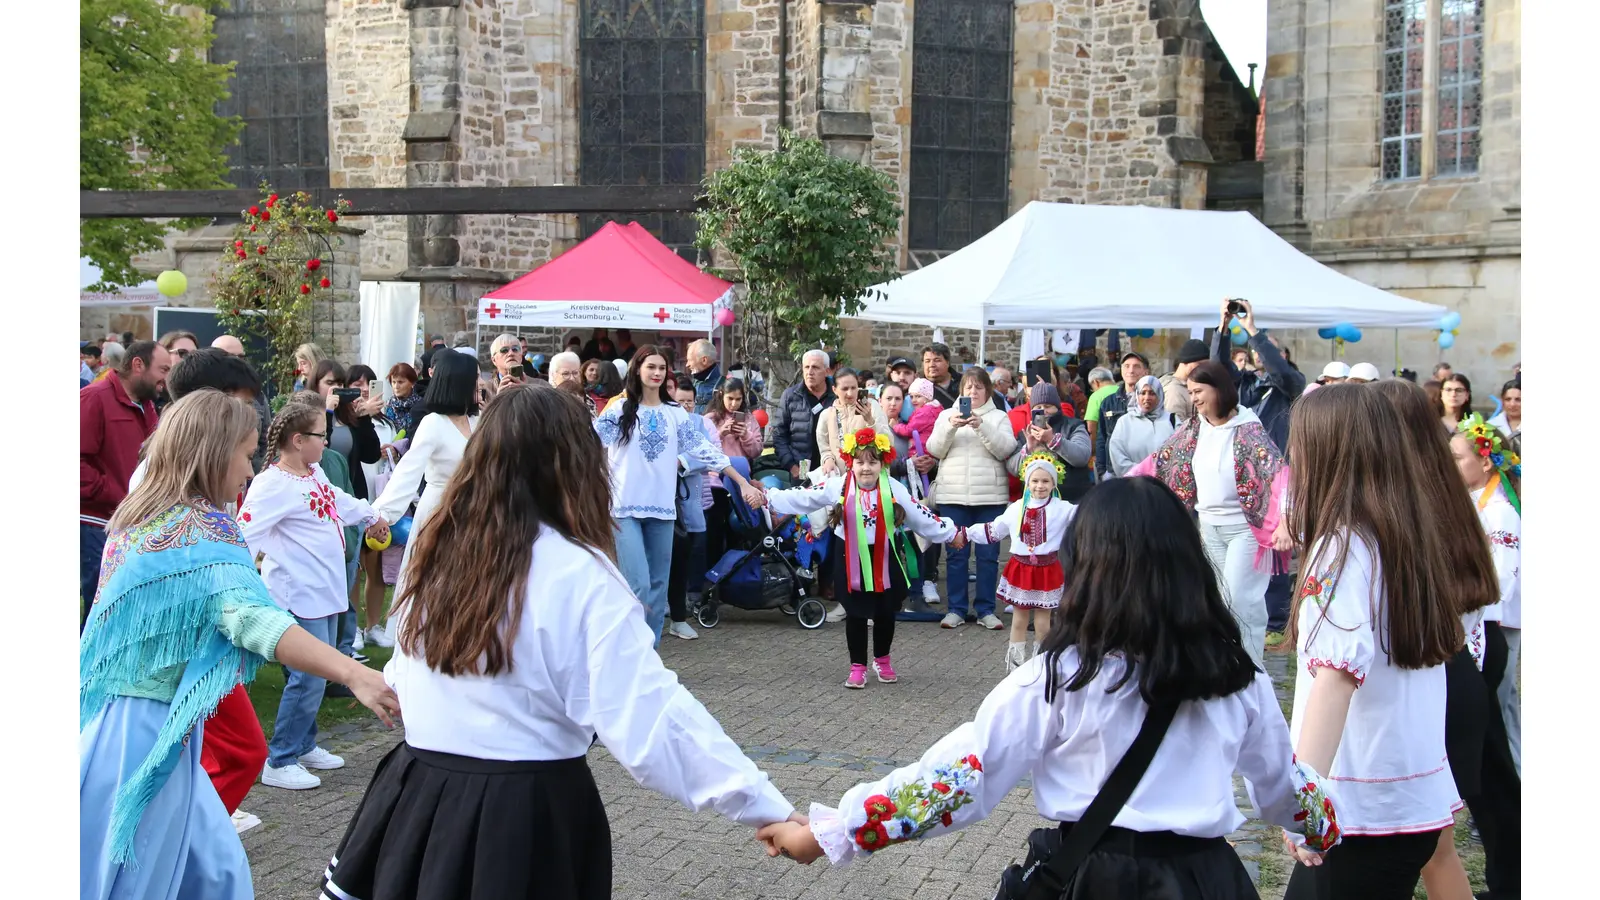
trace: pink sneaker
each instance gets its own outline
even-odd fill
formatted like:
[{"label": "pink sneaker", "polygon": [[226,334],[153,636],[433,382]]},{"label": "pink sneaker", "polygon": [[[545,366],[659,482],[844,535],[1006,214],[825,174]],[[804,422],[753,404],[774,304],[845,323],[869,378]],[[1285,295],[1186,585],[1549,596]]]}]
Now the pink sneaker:
[{"label": "pink sneaker", "polygon": [[845,687],[853,689],[861,689],[865,687],[867,669],[866,665],[852,664],[849,675],[845,683]]},{"label": "pink sneaker", "polygon": [[878,680],[882,683],[895,683],[897,680],[897,675],[893,667],[889,656],[886,655],[875,659],[873,664]]}]

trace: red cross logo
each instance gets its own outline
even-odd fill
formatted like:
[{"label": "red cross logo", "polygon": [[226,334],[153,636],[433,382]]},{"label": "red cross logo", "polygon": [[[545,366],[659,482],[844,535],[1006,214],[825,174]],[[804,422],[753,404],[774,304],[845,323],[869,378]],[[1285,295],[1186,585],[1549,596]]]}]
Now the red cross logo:
[{"label": "red cross logo", "polygon": [[664,323],[672,317],[663,307],[655,314],[652,316],[657,319],[659,323]]},{"label": "red cross logo", "polygon": [[493,301],[485,310],[488,316],[493,320],[503,310],[497,306]]}]

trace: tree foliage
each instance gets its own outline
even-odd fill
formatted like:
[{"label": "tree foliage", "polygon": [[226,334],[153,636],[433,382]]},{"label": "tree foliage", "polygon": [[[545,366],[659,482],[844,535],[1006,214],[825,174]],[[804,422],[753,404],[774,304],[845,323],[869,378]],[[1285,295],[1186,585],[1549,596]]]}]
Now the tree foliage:
[{"label": "tree foliage", "polygon": [[342,197],[331,211],[314,205],[305,191],[281,198],[264,185],[262,202],[240,212],[241,222],[235,229],[231,253],[225,255],[211,286],[221,324],[229,334],[256,337],[269,351],[268,374],[282,396],[292,389],[296,348],[309,339],[312,303],[331,298],[333,250],[341,242],[337,222],[351,207]]},{"label": "tree foliage", "polygon": [[745,339],[741,358],[765,362],[764,370],[792,378],[798,356],[807,349],[825,345],[838,349],[838,318],[861,312],[867,287],[898,275],[895,254],[887,244],[897,233],[901,212],[896,185],[888,176],[868,166],[830,155],[821,141],[781,133],[779,150],[737,149],[730,165],[705,179],[705,205],[697,212],[700,247],[725,250],[734,264],[725,275],[745,284],[748,292],[739,321]]},{"label": "tree foliage", "polygon": [[[213,37],[213,16],[199,11],[175,12],[176,6],[162,0],[80,0],[80,190],[206,189],[226,186],[225,148],[236,141],[241,125],[237,119],[218,117],[214,107],[225,98],[233,64],[213,64],[206,59]],[[136,219],[101,219],[80,221],[80,249],[104,274],[95,290],[110,290],[144,280],[130,262],[135,255],[160,249],[164,233],[171,227],[192,227],[195,221],[161,223]]]}]

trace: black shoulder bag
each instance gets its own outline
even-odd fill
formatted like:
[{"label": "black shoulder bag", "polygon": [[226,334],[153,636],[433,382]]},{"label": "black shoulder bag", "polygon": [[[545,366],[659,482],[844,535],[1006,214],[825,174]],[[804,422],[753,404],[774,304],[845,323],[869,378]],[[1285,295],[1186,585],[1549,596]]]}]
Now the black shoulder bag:
[{"label": "black shoulder bag", "polygon": [[1137,736],[1080,819],[1063,838],[1060,827],[1035,829],[1029,836],[1027,856],[1023,863],[1010,865],[1003,873],[994,900],[1058,900],[1072,883],[1080,866],[1100,841],[1146,772],[1176,713],[1178,703],[1167,703],[1149,709]]}]

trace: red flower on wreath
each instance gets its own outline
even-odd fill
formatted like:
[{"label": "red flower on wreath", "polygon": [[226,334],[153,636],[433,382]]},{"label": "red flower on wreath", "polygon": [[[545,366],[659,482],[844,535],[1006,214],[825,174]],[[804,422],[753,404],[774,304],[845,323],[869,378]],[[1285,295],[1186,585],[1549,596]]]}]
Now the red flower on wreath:
[{"label": "red flower on wreath", "polygon": [[883,817],[890,816],[899,811],[898,807],[887,795],[872,795],[864,801],[864,808],[868,815],[869,822],[878,820]]},{"label": "red flower on wreath", "polygon": [[864,849],[872,851],[888,844],[889,838],[886,828],[878,821],[869,821],[857,830],[855,838],[857,844]]}]

